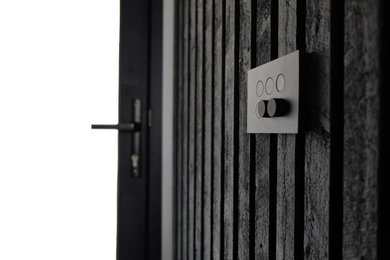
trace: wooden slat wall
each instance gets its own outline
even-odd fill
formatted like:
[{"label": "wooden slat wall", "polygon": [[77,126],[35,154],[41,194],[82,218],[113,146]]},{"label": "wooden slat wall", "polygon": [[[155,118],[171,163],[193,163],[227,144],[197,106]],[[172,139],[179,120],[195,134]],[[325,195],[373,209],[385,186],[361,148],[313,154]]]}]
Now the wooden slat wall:
[{"label": "wooden slat wall", "polygon": [[[295,235],[303,232],[301,226],[295,225],[299,218],[295,218],[300,208],[296,207],[298,202],[296,194],[299,190],[298,182],[301,182],[302,172],[301,161],[298,160],[299,153],[303,151],[296,151],[302,146],[298,143],[303,140],[303,134],[296,135],[286,134],[278,135],[277,146],[277,197],[276,201],[277,205],[276,224],[276,259],[293,259],[295,255],[295,246],[299,246],[300,241]],[[300,36],[298,33],[298,0],[289,1],[279,0],[278,13],[278,57],[283,56],[298,49],[298,39]]]},{"label": "wooden slat wall", "polygon": [[247,82],[247,72],[251,67],[251,24],[252,10],[251,1],[247,0],[239,0],[239,11],[237,12],[240,18],[239,20],[238,33],[238,82],[236,87],[238,87],[238,105],[239,109],[238,114],[238,145],[238,170],[236,173],[238,176],[238,205],[237,228],[238,236],[237,240],[238,246],[238,255],[240,259],[249,259],[250,253],[250,184],[251,168],[250,157],[251,141],[250,135],[246,134],[246,126]]},{"label": "wooden slat wall", "polygon": [[181,210],[182,216],[182,231],[181,238],[177,237],[178,241],[181,240],[181,244],[182,250],[181,255],[177,255],[181,259],[188,259],[188,243],[189,239],[188,232],[189,203],[188,180],[188,158],[189,150],[188,145],[189,141],[188,138],[189,126],[188,128],[189,96],[189,43],[188,45],[189,37],[189,0],[183,0],[183,10],[182,14],[183,22],[182,21],[183,31],[182,43],[177,43],[183,46],[183,53],[182,57],[183,63],[183,67],[182,94],[183,98],[182,103],[182,140],[176,140],[182,148],[178,150],[182,152],[182,161],[181,168],[178,172],[182,175],[182,192],[181,196],[183,201]]},{"label": "wooden slat wall", "polygon": [[203,218],[203,176],[204,168],[203,170],[204,138],[204,128],[205,128],[203,119],[204,113],[204,108],[203,104],[204,96],[203,94],[204,90],[204,53],[203,49],[204,43],[204,19],[204,14],[203,12],[204,6],[202,1],[197,1],[196,16],[196,91],[196,111],[195,126],[196,130],[195,147],[196,154],[195,185],[196,200],[195,217],[195,259],[201,259],[203,248],[202,240]]},{"label": "wooden slat wall", "polygon": [[[176,259],[376,259],[385,256],[385,250],[378,251],[378,236],[385,237],[384,231],[379,231],[386,221],[382,220],[379,202],[385,192],[378,191],[380,166],[379,161],[384,161],[381,147],[384,125],[380,120],[384,102],[380,95],[382,88],[383,58],[384,40],[382,0],[177,0],[176,31],[176,144],[176,213],[175,217],[176,235]],[[298,49],[304,53],[301,63],[301,114],[303,129],[298,135],[246,134],[247,70]]]},{"label": "wooden slat wall", "polygon": [[[254,207],[250,209],[255,213],[251,221],[255,221],[255,228],[254,254],[256,259],[274,259],[275,252],[272,246],[274,239],[274,228],[271,228],[272,218],[275,214],[271,214],[272,210],[271,201],[273,201],[274,194],[271,194],[271,177],[270,173],[271,157],[271,136],[267,134],[255,135],[255,154],[252,162],[255,166],[255,189],[251,196],[255,195],[255,200]],[[257,0],[253,7],[255,10],[253,18],[254,38],[251,45],[256,47],[251,49],[253,54],[254,64],[254,68],[271,60],[271,0]],[[272,239],[271,247],[269,244]]]},{"label": "wooden slat wall", "polygon": [[[176,172],[181,174],[176,174],[175,183],[176,197],[176,212],[174,221],[176,225],[175,234],[175,256],[182,258],[183,242],[183,203],[184,200],[183,195],[183,182],[184,178],[183,164],[183,148],[184,144],[183,139],[184,134],[183,121],[183,109],[184,111],[183,102],[184,98],[183,93],[183,82],[184,84],[183,76],[184,72],[183,55],[183,48],[184,42],[183,38],[184,28],[183,23],[176,23],[176,60],[177,64],[176,79],[176,85],[177,87],[175,93],[176,102],[175,106],[176,114],[176,140],[175,144],[176,160]],[[177,1],[177,19],[183,21],[184,8],[183,1]],[[180,194],[180,196],[176,195]]]},{"label": "wooden slat wall", "polygon": [[223,226],[222,235],[223,245],[222,250],[224,259],[232,259],[236,250],[237,240],[234,233],[236,230],[237,221],[234,220],[236,216],[237,208],[235,195],[237,187],[236,185],[237,171],[236,173],[237,165],[237,126],[236,122],[237,116],[237,78],[237,69],[238,65],[237,60],[237,22],[237,1],[233,0],[225,0],[225,15],[224,19],[225,29],[225,35],[224,39],[225,45],[225,60],[224,69],[225,73],[224,90],[224,110],[223,114],[224,122],[223,126],[224,138],[224,143],[223,186]]},{"label": "wooden slat wall", "polygon": [[[213,149],[212,144],[213,144],[212,131],[213,119],[212,121],[213,113],[213,27],[213,0],[205,0],[204,7],[204,47],[204,103],[204,123],[203,121],[204,129],[204,151],[203,155],[204,161],[203,170],[204,168],[203,205],[203,240],[202,238],[203,246],[203,259],[210,259],[212,251],[212,204],[213,164],[212,153]],[[200,0],[199,3],[203,3]]]},{"label": "wooden slat wall", "polygon": [[224,149],[223,136],[223,113],[224,81],[224,55],[225,45],[223,40],[224,36],[224,23],[223,21],[225,8],[223,0],[213,0],[214,10],[214,22],[213,59],[213,113],[212,118],[213,146],[213,164],[212,169],[213,169],[212,216],[212,259],[221,259],[223,254],[221,251],[223,248],[223,223],[222,219],[223,215],[223,209],[222,205],[223,201],[223,166],[224,158],[223,153]]},{"label": "wooden slat wall", "polygon": [[[306,40],[305,44],[308,57],[308,64],[312,64],[308,72],[307,88],[310,98],[308,105],[312,110],[308,127],[309,131],[305,136],[305,192],[304,199],[305,203],[304,212],[304,250],[306,259],[329,259],[329,216],[330,170],[330,141],[331,137],[330,128],[331,119],[330,114],[330,16],[330,0],[323,0],[321,1],[306,1]],[[311,88],[314,83],[315,87]]]},{"label": "wooden slat wall", "polygon": [[195,163],[196,135],[196,103],[197,71],[196,65],[197,61],[196,59],[197,55],[196,48],[197,44],[196,40],[197,18],[196,16],[197,12],[197,0],[189,0],[189,42],[188,40],[189,48],[189,98],[188,102],[189,106],[189,112],[188,117],[189,121],[188,132],[189,130],[188,161],[188,211],[188,259],[194,259],[195,253],[195,205],[196,201],[195,192]]},{"label": "wooden slat wall", "polygon": [[[379,44],[380,34],[380,21],[378,17],[381,1],[359,0],[345,0],[345,30],[344,47],[345,51],[344,62],[344,103],[345,109],[344,118],[345,122],[344,127],[344,214],[343,223],[344,227],[343,238],[343,258],[348,259],[377,259],[377,246],[378,214],[378,162],[380,141],[379,136],[379,126],[380,80],[380,48]],[[384,49],[390,46],[383,46]],[[388,13],[383,12],[386,16]]]}]

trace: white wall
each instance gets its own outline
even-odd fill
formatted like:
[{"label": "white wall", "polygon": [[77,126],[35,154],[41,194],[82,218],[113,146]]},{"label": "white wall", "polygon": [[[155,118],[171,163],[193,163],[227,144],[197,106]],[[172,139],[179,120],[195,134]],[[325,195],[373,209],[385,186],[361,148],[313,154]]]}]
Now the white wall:
[{"label": "white wall", "polygon": [[17,0],[0,0],[0,259],[9,260],[56,260],[115,259],[116,219],[117,141],[117,133],[113,131],[91,131],[90,123],[117,123],[118,74],[119,1],[95,0]]}]

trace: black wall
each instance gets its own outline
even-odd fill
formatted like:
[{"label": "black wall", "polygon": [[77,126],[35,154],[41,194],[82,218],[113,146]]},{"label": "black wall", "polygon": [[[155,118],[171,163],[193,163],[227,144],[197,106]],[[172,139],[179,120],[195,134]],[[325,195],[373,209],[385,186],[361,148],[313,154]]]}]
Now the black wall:
[{"label": "black wall", "polygon": [[[388,7],[387,1],[372,0],[178,0],[176,22],[176,188],[176,259],[386,259],[385,242],[386,237],[384,215],[387,178],[385,172],[385,112],[388,106],[385,102],[385,57],[388,57],[386,32],[388,28],[386,15]],[[305,51],[301,69],[301,116],[304,128],[299,135],[246,134],[247,70],[296,50]]]}]

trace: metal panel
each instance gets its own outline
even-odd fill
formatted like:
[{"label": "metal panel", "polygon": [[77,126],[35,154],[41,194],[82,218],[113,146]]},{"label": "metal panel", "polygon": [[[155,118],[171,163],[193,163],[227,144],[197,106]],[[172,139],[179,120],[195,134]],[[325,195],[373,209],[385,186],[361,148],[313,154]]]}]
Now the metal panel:
[{"label": "metal panel", "polygon": [[[299,50],[292,53],[275,60],[253,69],[248,72],[248,96],[247,119],[247,133],[298,133],[299,99]],[[260,117],[256,111],[263,100],[268,102],[268,110],[269,110],[272,99],[283,100],[290,104],[289,111],[285,116],[275,117]]]}]

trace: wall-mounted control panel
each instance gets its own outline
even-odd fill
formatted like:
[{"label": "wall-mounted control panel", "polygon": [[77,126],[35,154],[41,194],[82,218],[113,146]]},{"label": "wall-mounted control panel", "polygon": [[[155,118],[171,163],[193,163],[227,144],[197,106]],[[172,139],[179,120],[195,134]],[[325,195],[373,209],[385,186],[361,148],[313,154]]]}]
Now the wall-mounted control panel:
[{"label": "wall-mounted control panel", "polygon": [[299,51],[294,52],[248,71],[248,80],[247,125],[247,133],[298,133],[299,99]]}]

